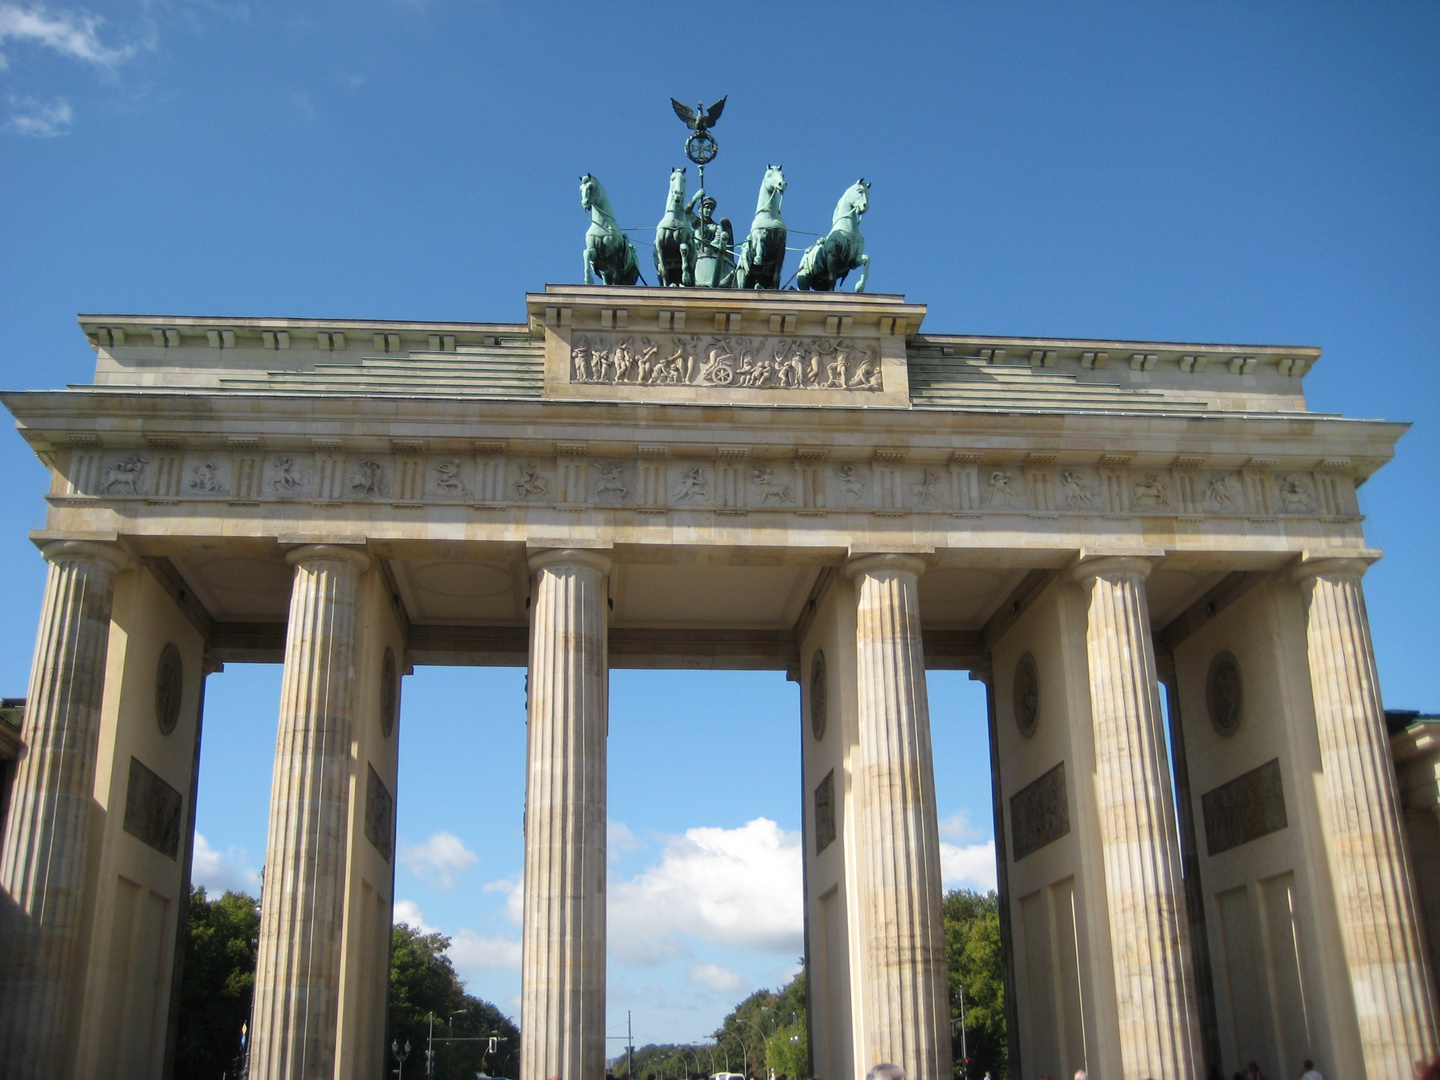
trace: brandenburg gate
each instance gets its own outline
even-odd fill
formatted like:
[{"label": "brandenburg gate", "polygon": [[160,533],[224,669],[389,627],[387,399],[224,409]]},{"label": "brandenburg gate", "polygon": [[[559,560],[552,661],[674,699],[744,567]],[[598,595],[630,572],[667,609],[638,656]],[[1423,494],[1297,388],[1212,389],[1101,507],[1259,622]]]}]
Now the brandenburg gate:
[{"label": "brandenburg gate", "polygon": [[914,1080],[953,1075],[926,669],[968,669],[986,688],[1011,1044],[1016,1073],[1189,1080],[1257,1058],[1280,1076],[1312,1057],[1328,1076],[1396,1080],[1437,1049],[1436,999],[1389,757],[1361,580],[1370,562],[1356,488],[1391,457],[1403,425],[1308,412],[1301,387],[1316,348],[985,337],[928,332],[925,307],[895,295],[565,285],[527,296],[523,323],[489,324],[82,315],[97,361],[93,385],[2,396],[50,478],[46,526],[32,535],[49,573],[0,868],[0,1063],[16,1080],[162,1076],[188,882],[205,676],[223,664],[284,661],[249,1064],[255,1080],[381,1077],[392,900],[401,678],[417,664],[528,666],[521,1080],[598,1080],[605,1062],[607,678],[610,667],[765,669],[802,686],[806,944],[813,1071],[831,1080],[892,1060]]}]

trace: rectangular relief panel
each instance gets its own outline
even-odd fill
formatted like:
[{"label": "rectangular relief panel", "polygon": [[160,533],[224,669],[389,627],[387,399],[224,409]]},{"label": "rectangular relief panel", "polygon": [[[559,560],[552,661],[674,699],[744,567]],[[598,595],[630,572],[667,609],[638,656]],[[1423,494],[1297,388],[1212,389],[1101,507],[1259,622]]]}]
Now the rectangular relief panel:
[{"label": "rectangular relief panel", "polygon": [[1035,851],[1068,834],[1070,829],[1064,765],[1063,761],[1011,797],[1012,844],[1017,862]]},{"label": "rectangular relief panel", "polygon": [[1280,767],[1276,758],[1221,785],[1201,797],[1208,855],[1214,856],[1288,826]]},{"label": "rectangular relief panel", "polygon": [[132,756],[130,766],[123,829],[139,840],[173,860],[178,857],[183,799],[179,791]]},{"label": "rectangular relief panel", "polygon": [[367,775],[365,821],[364,825],[366,838],[384,858],[387,863],[391,861],[393,853],[393,826],[394,806],[393,797],[372,766],[367,761]]},{"label": "rectangular relief panel", "polygon": [[815,830],[817,855],[825,850],[836,838],[837,832],[834,799],[834,772],[832,768],[817,786],[814,793]]}]

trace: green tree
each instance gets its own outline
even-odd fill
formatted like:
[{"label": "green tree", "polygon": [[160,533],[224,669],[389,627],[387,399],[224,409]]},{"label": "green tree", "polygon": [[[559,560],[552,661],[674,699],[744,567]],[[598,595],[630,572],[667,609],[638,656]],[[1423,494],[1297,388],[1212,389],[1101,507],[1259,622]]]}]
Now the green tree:
[{"label": "green tree", "polygon": [[773,1068],[777,1075],[808,1076],[810,1072],[808,1040],[808,985],[803,969],[781,991],[759,990],[747,997],[728,1014],[714,1036],[728,1048],[733,1072],[747,1069],[750,1074],[760,1077]]},{"label": "green tree", "polygon": [[969,890],[955,890],[945,895],[943,907],[956,1076],[964,1076],[960,1025],[962,989],[964,1003],[966,1043],[972,1076],[979,1077],[989,1068],[999,1077],[1008,1076],[1008,1055],[998,897],[993,891],[985,894]]},{"label": "green tree", "polygon": [[[401,922],[392,928],[389,1022],[386,1038],[387,1057],[392,1042],[411,1043],[411,1064],[405,1072],[423,1076],[424,1056],[431,1027],[430,1016],[434,1016],[436,1080],[472,1080],[477,1072],[506,1077],[518,1076],[519,1029],[491,1004],[467,994],[447,954],[451,939],[439,933],[426,934]],[[500,1038],[497,1054],[486,1056],[486,1041],[439,1041],[448,1038],[479,1039],[492,1035]]]},{"label": "green tree", "polygon": [[258,940],[259,916],[257,899],[242,893],[227,892],[214,900],[208,899],[204,887],[196,886],[191,890],[186,928],[174,1075],[192,1080],[220,1080],[225,1073],[234,1077],[241,1052],[241,1030],[250,1016]]}]

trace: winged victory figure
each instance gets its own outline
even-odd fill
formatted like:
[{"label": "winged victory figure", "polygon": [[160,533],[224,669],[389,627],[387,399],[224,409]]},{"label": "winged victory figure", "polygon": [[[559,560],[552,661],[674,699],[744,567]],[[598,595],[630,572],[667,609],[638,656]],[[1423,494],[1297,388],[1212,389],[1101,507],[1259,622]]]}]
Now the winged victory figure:
[{"label": "winged victory figure", "polygon": [[703,134],[719,120],[728,96],[728,95],[706,109],[701,102],[693,110],[671,97],[671,102],[676,115],[698,134]]}]

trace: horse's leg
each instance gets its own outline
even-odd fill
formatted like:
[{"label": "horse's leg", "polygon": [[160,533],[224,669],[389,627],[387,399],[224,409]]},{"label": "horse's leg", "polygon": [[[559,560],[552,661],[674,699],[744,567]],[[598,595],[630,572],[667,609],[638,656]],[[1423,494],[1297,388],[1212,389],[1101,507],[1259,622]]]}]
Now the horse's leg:
[{"label": "horse's leg", "polygon": [[583,278],[585,285],[594,285],[594,277],[592,255],[591,247],[587,244],[582,254],[584,271]]},{"label": "horse's leg", "polygon": [[854,290],[857,294],[865,292],[866,287],[868,280],[868,274],[870,266],[870,259],[868,255],[863,254],[859,256],[859,262],[862,268],[862,274]]},{"label": "horse's leg", "polygon": [[664,287],[667,283],[666,276],[662,253],[662,242],[658,233],[653,248],[653,254],[657,277],[657,285]]}]

